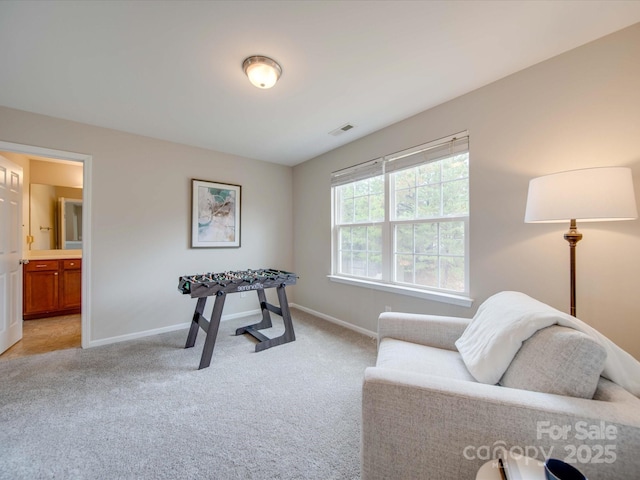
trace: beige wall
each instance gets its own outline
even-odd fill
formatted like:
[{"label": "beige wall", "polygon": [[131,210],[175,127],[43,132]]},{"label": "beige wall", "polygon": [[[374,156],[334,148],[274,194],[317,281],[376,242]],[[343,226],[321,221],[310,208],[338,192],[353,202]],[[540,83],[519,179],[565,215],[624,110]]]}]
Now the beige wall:
[{"label": "beige wall", "polygon": [[[399,311],[471,316],[484,299],[500,290],[519,290],[568,312],[569,292],[568,244],[562,237],[568,226],[553,224],[523,224],[528,182],[533,177],[564,170],[595,166],[627,165],[633,169],[636,192],[640,195],[640,28],[639,24],[537,65],[294,167],[294,236],[296,272],[302,277],[295,294],[298,304],[375,332],[378,316],[386,304]],[[330,282],[325,276],[330,273],[330,212],[329,175],[332,171],[467,129],[470,135],[470,193],[471,197],[470,256],[472,309]],[[577,316],[604,333],[636,357],[640,359],[640,305],[636,296],[640,285],[640,220],[625,222],[593,223],[578,225],[585,238],[578,245]]]},{"label": "beige wall", "polygon": [[82,164],[76,165],[64,164],[31,159],[30,162],[30,183],[56,185],[70,187],[82,188],[83,180],[83,169]]},{"label": "beige wall", "polygon": [[[90,303],[91,341],[97,343],[119,337],[164,328],[190,321],[196,302],[177,292],[178,276],[199,272],[266,267],[272,267],[292,270],[292,168],[230,155],[0,107],[0,140],[15,143],[92,155],[92,180],[84,187],[91,190],[91,283],[92,295]],[[242,246],[238,249],[189,249],[191,186],[192,178],[242,185]],[[229,295],[223,314],[230,316],[259,308],[255,296]],[[286,292],[292,298],[294,287]]]}]

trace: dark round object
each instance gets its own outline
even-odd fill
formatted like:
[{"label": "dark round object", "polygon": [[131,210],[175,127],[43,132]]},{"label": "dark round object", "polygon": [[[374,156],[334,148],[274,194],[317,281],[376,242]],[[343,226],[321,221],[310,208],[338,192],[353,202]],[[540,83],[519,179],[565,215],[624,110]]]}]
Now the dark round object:
[{"label": "dark round object", "polygon": [[564,462],[558,459],[548,458],[544,464],[545,476],[547,480],[588,480],[581,472],[571,465]]}]

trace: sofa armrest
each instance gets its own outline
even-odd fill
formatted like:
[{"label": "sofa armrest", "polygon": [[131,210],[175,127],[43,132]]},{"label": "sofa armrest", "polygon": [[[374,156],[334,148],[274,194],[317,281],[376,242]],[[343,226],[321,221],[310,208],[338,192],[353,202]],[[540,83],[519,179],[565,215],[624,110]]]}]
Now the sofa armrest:
[{"label": "sofa armrest", "polygon": [[456,350],[455,341],[460,337],[471,320],[466,318],[444,316],[391,312],[385,312],[379,315],[378,324],[378,345],[383,338],[388,337],[419,344],[450,350]]},{"label": "sofa armrest", "polygon": [[[495,457],[496,451],[503,448],[542,460],[550,456],[568,461],[576,457],[576,448],[581,447],[582,462],[589,455],[589,463],[578,463],[578,468],[590,478],[633,478],[640,469],[640,417],[639,400],[621,389],[608,401],[589,400],[527,391],[371,366],[365,370],[362,405],[362,480],[401,478],[405,479],[434,478],[446,480],[472,479],[483,464]],[[582,429],[599,431],[591,434],[592,438],[583,438]]]}]

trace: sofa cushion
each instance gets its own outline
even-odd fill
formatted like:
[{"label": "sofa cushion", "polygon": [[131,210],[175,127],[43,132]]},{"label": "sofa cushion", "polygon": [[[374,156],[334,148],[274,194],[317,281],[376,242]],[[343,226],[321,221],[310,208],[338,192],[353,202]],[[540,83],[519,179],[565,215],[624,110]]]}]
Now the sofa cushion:
[{"label": "sofa cushion", "polygon": [[606,350],[587,335],[574,329],[555,325],[541,329],[524,342],[500,381],[501,386],[585,398],[593,398],[606,360]]},{"label": "sofa cushion", "polygon": [[476,382],[467,369],[458,351],[447,350],[413,343],[386,337],[380,342],[377,359],[376,366],[380,367],[445,377]]}]

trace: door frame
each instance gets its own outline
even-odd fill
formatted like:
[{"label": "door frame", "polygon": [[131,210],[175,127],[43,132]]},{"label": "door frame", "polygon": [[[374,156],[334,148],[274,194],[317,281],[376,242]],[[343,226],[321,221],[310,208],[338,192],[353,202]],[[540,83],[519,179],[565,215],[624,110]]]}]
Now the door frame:
[{"label": "door frame", "polygon": [[[83,210],[82,214],[83,230],[82,276],[82,297],[81,320],[81,348],[89,348],[91,339],[91,253],[91,189],[92,167],[92,155],[58,150],[8,142],[0,141],[0,151],[5,151],[28,155],[35,155],[55,159],[83,162]],[[24,238],[20,239],[24,243]]]}]

